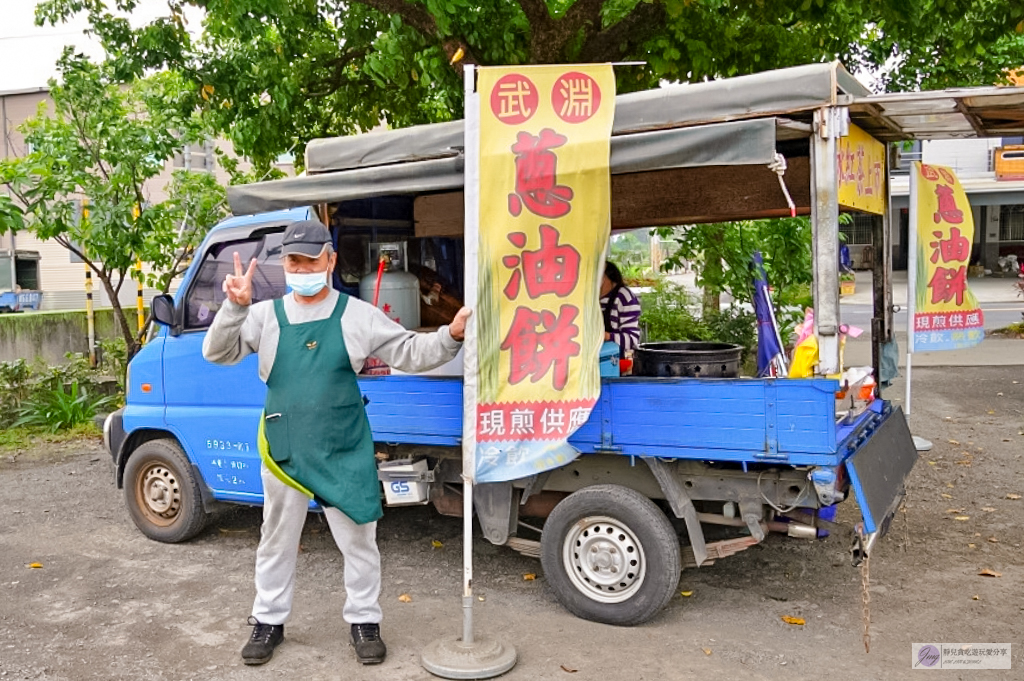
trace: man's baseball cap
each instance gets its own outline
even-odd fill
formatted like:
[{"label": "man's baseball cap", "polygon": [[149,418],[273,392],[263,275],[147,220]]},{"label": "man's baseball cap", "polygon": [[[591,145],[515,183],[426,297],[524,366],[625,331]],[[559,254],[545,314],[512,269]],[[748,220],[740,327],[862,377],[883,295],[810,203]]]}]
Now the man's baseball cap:
[{"label": "man's baseball cap", "polygon": [[326,246],[331,245],[331,237],[325,226],[317,220],[303,220],[294,222],[287,227],[282,240],[281,255],[296,254],[312,258],[318,258]]}]

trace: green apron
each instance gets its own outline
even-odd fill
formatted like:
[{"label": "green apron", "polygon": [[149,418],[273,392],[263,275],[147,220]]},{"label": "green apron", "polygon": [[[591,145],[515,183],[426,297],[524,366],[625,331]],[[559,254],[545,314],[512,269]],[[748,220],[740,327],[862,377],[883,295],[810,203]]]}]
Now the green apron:
[{"label": "green apron", "polygon": [[362,398],[341,331],[341,319],[349,297],[341,293],[331,316],[323,320],[298,324],[289,324],[281,298],[274,301],[274,309],[280,328],[280,337],[273,365],[267,383],[268,388],[259,439],[261,456],[265,464],[279,479],[325,505],[337,508],[359,524],[375,521],[382,516],[382,511],[372,437]]}]

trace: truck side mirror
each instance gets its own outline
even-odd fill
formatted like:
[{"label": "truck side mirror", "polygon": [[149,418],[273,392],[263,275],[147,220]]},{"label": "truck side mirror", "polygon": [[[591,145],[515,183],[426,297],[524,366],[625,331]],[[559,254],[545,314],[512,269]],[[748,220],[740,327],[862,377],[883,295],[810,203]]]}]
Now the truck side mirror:
[{"label": "truck side mirror", "polygon": [[151,305],[151,310],[154,321],[170,328],[172,334],[176,335],[178,331],[175,318],[176,317],[174,301],[170,295],[166,294],[162,294],[153,298]]}]

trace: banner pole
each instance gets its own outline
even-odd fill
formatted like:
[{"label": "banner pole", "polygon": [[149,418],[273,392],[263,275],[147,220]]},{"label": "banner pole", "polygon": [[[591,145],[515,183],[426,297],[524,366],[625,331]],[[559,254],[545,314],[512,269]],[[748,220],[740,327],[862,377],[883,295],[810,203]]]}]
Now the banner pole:
[{"label": "banner pole", "polygon": [[465,301],[476,309],[468,324],[464,350],[463,467],[463,644],[468,646],[473,644],[473,597],[472,590],[473,568],[472,539],[473,497],[476,462],[476,411],[478,380],[478,328],[479,314],[478,289],[480,187],[480,100],[476,90],[477,71],[475,65],[467,65],[464,70],[465,112],[464,151],[466,158],[464,170],[465,214],[464,240],[465,250]]},{"label": "banner pole", "polygon": [[912,359],[912,353],[908,351],[906,358],[906,376],[905,399],[905,415],[909,416],[911,412],[911,381]]},{"label": "banner pole", "polygon": [[478,362],[477,350],[479,257],[480,145],[480,99],[476,89],[477,70],[473,64],[464,67],[465,103],[465,149],[464,182],[465,204],[465,302],[475,310],[467,322],[463,347],[464,363],[462,464],[463,498],[463,625],[461,639],[438,639],[429,644],[421,654],[421,666],[431,674],[448,679],[487,679],[503,674],[517,663],[517,653],[515,648],[493,639],[476,637],[473,630],[473,561],[472,548],[473,488],[476,477],[476,449]]},{"label": "banner pole", "polygon": [[906,376],[905,403],[904,407],[905,415],[909,416],[911,412],[911,391],[912,355],[915,349],[915,324],[916,302],[917,268],[917,221],[919,217],[918,205],[920,162],[914,162],[912,167],[909,179],[908,252],[907,287],[907,337]]},{"label": "banner pole", "polygon": [[462,643],[466,646],[472,646],[474,641],[473,628],[473,594],[472,589],[473,571],[472,538],[473,490],[473,483],[470,476],[464,476],[463,507],[463,526],[464,538],[463,555],[464,563],[463,576],[463,630]]}]

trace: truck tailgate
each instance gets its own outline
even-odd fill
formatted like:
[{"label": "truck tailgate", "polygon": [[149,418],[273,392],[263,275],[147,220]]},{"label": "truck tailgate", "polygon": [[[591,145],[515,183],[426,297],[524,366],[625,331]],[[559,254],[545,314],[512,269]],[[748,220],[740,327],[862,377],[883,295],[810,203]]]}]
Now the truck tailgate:
[{"label": "truck tailgate", "polygon": [[918,456],[906,419],[900,407],[893,408],[887,404],[880,420],[855,435],[856,439],[852,444],[853,454],[846,459],[845,466],[864,521],[864,530],[867,535],[887,528],[887,523],[903,498],[905,481],[916,461]]}]

